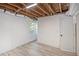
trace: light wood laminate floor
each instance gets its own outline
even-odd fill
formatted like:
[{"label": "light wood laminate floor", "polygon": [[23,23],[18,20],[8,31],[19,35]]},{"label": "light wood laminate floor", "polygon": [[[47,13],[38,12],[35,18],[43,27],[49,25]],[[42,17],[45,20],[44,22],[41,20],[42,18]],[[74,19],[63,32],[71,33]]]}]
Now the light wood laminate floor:
[{"label": "light wood laminate floor", "polygon": [[61,51],[60,49],[52,47],[42,44],[35,42],[31,43],[25,44],[21,46],[7,52],[0,54],[0,56],[74,56],[75,54],[71,52]]}]

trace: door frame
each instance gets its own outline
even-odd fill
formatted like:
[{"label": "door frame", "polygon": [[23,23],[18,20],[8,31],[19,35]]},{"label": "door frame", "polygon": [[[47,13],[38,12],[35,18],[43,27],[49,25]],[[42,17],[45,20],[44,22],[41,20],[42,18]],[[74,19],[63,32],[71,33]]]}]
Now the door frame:
[{"label": "door frame", "polygon": [[77,11],[73,16],[74,27],[75,39],[74,37],[75,43],[75,53],[76,57],[78,54],[79,56],[78,49],[77,45],[78,47],[77,42],[78,44],[77,39],[78,41],[77,36],[77,23],[78,25],[77,20],[78,22],[77,17],[79,15],[79,11]]}]

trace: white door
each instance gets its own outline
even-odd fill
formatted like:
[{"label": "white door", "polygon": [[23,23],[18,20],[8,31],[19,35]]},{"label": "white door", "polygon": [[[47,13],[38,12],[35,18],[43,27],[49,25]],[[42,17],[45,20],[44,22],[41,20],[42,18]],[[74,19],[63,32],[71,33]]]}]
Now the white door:
[{"label": "white door", "polygon": [[65,19],[67,18],[65,18],[61,20],[61,35],[60,33],[61,39],[60,44],[60,48],[65,51],[70,51],[70,52],[74,51],[74,43],[73,32],[74,34],[73,27],[73,20],[70,18]]}]

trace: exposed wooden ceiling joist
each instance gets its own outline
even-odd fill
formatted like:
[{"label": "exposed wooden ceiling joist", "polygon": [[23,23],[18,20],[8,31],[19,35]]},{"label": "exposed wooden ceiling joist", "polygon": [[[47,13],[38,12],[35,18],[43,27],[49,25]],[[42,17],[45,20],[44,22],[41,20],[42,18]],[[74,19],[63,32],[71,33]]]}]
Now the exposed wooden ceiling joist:
[{"label": "exposed wooden ceiling joist", "polygon": [[39,15],[46,16],[41,13],[33,9],[30,9],[33,11],[39,14]]},{"label": "exposed wooden ceiling joist", "polygon": [[0,9],[7,9],[5,10],[9,11],[13,13],[17,13],[15,14],[19,13],[17,14],[23,14],[21,15],[27,16],[31,18],[36,18],[48,16],[53,15],[58,13],[62,13],[67,11],[69,8],[69,4],[67,3],[39,3],[35,6],[28,9],[26,7],[32,4],[35,4],[33,3],[0,3]]},{"label": "exposed wooden ceiling joist", "polygon": [[38,5],[36,7],[38,8],[46,14],[49,15],[43,8]]},{"label": "exposed wooden ceiling joist", "polygon": [[36,14],[31,12],[29,9],[27,9],[25,4],[23,3],[21,4],[24,6],[23,10],[25,10],[37,17],[38,17],[40,16]]},{"label": "exposed wooden ceiling joist", "polygon": [[51,16],[53,12],[54,15],[55,13],[51,6],[47,3],[43,5],[46,5],[48,10]]},{"label": "exposed wooden ceiling joist", "polygon": [[[16,11],[15,12],[16,14],[17,9],[16,9],[11,6],[7,5],[5,7],[5,4],[1,4],[1,6],[2,6],[9,9]],[[18,12],[26,16],[31,17],[35,17],[33,16],[28,14],[22,11]]]},{"label": "exposed wooden ceiling joist", "polygon": [[[18,8],[19,9],[15,11],[18,12],[21,10],[24,10],[23,8],[19,7],[16,5],[10,3],[8,4]],[[35,17],[34,15],[29,14],[25,12],[26,14],[30,16]],[[26,11],[27,10],[25,10],[25,11]]]},{"label": "exposed wooden ceiling joist", "polygon": [[62,12],[62,8],[60,2],[59,4],[59,8],[60,12]]},{"label": "exposed wooden ceiling joist", "polygon": [[12,6],[6,5],[5,7],[5,4],[0,4],[0,6],[2,6],[6,8],[4,9],[8,8],[12,10],[16,11],[16,9],[11,7]]}]

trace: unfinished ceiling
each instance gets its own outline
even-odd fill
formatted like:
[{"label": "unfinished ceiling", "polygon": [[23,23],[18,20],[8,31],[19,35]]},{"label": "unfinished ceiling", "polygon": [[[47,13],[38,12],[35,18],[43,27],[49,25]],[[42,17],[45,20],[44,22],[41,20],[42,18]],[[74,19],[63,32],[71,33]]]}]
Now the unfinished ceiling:
[{"label": "unfinished ceiling", "polygon": [[48,16],[60,13],[66,13],[64,12],[68,11],[69,7],[69,4],[67,3],[39,3],[35,6],[30,8],[25,8],[28,7],[30,5],[34,4],[32,3],[0,3],[0,9],[4,9],[4,13],[6,11],[8,11],[12,13],[19,14],[30,17],[31,18],[36,18]]}]

